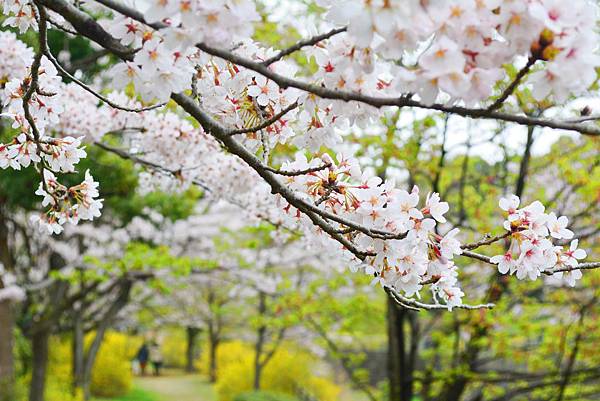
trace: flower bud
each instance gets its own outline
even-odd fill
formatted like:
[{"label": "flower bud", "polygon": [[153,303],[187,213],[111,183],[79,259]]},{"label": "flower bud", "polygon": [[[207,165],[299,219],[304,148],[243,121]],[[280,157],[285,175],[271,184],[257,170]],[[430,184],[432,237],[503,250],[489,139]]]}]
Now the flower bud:
[{"label": "flower bud", "polygon": [[547,28],[545,28],[540,34],[539,40],[539,44],[543,47],[546,47],[552,44],[554,39],[554,32]]},{"label": "flower bud", "polygon": [[542,60],[548,61],[552,60],[560,53],[560,49],[554,46],[547,46],[543,51],[541,57]]}]

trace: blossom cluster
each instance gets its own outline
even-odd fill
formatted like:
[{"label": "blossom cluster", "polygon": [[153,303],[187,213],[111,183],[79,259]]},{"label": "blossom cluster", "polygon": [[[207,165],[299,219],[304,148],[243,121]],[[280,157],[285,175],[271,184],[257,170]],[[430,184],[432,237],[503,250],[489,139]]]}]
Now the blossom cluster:
[{"label": "blossom cluster", "polygon": [[[30,66],[33,60],[33,50],[26,45],[22,41],[18,40],[15,33],[7,31],[0,31],[0,55],[3,61],[0,65],[0,87],[4,87],[5,84],[12,79],[16,78],[21,80],[26,76],[28,67]],[[4,103],[5,100],[3,91],[0,91],[0,102]]]},{"label": "blossom cluster", "polygon": [[[320,0],[331,23],[349,26],[347,32],[316,44],[305,51],[317,67],[310,81],[320,87],[375,96],[394,96],[417,93],[425,103],[443,99],[473,103],[488,99],[496,82],[506,76],[502,66],[526,58],[547,68],[533,71],[534,95],[541,98],[551,94],[557,101],[583,91],[592,83],[599,60],[595,54],[594,8],[585,0],[566,3],[555,0],[504,2],[498,0],[462,1],[377,0],[368,2]],[[55,174],[73,172],[80,159],[86,156],[82,141],[100,141],[105,133],[118,131],[130,155],[149,167],[141,177],[144,190],[182,188],[194,183],[209,187],[218,197],[270,206],[268,185],[236,157],[221,151],[219,142],[172,110],[130,113],[99,103],[97,98],[74,84],[62,83],[53,64],[42,56],[37,83],[27,66],[33,61],[31,49],[17,44],[0,47],[0,54],[17,58],[0,67],[4,86],[1,97],[5,117],[10,118],[17,133],[10,143],[0,145],[0,167],[19,169],[35,163],[43,176],[37,192],[50,211],[34,220],[50,233],[60,233],[65,222],[75,223],[99,216],[102,205],[96,183],[88,171],[83,183],[69,188],[59,183]],[[341,140],[340,132],[375,123],[380,115],[365,103],[328,100],[293,88],[283,88],[266,76],[199,51],[193,44],[201,42],[233,50],[236,55],[261,63],[277,55],[273,49],[263,49],[248,39],[258,15],[251,0],[152,0],[143,12],[147,25],[121,15],[103,22],[111,34],[136,51],[133,61],[118,64],[106,75],[114,85],[124,87],[132,83],[144,101],[167,101],[171,94],[190,89],[201,105],[228,129],[244,130],[241,141],[252,152],[286,143],[317,152],[323,145],[333,150]],[[303,155],[283,164],[283,170],[314,172],[287,176],[286,183],[296,195],[325,213],[335,232],[314,225],[308,215],[286,203],[282,206],[290,221],[297,222],[328,248],[334,239],[356,247],[354,265],[375,276],[375,281],[403,292],[407,296],[417,296],[426,283],[436,298],[451,307],[461,304],[463,293],[458,285],[454,256],[463,252],[455,229],[439,235],[449,205],[433,192],[422,201],[417,186],[408,192],[361,170],[356,160],[338,154],[335,160],[326,154],[309,160]],[[577,267],[577,260],[584,256],[574,241],[568,251],[553,245],[547,237],[570,239],[566,218],[545,213],[539,201],[520,210],[514,197],[500,203],[509,213],[508,226],[514,243],[509,253],[492,258],[502,272],[532,278],[556,266]],[[13,14],[5,22],[22,30],[36,25],[31,4],[17,0],[3,0],[4,11]],[[303,71],[293,61],[277,60],[266,67],[281,75],[294,78]],[[119,91],[107,95],[114,103],[137,109],[144,105]],[[259,130],[251,129],[286,111],[285,115]],[[0,44],[18,42],[14,36],[1,35]],[[565,280],[576,280],[576,273],[564,273]]]},{"label": "blossom cluster", "polygon": [[[144,193],[156,190],[173,191],[182,191],[195,184],[206,187],[211,191],[206,195],[238,201],[250,199],[261,185],[260,177],[238,158],[221,151],[219,143],[212,137],[206,134],[201,127],[195,127],[186,119],[176,112],[156,109],[133,113],[113,108],[105,103],[98,105],[97,98],[74,84],[67,84],[63,90],[63,100],[65,108],[58,123],[52,127],[56,134],[65,137],[85,138],[89,141],[100,142],[106,134],[115,134],[132,155],[152,166],[160,166],[160,168],[149,167],[140,172],[139,190]],[[120,92],[112,92],[106,96],[110,101],[128,108],[135,109],[142,107],[141,103]],[[265,198],[261,191],[259,197]]]},{"label": "blossom cluster", "polygon": [[[278,143],[290,144],[317,152],[321,146],[334,147],[342,142],[340,131],[354,126],[365,127],[377,119],[372,108],[363,104],[328,100],[291,88],[282,89],[273,81],[253,71],[220,59],[200,54],[197,78],[197,91],[203,106],[227,127],[248,130],[272,119],[284,111],[288,112],[259,132],[250,131],[243,135],[242,141],[249,149],[256,150],[260,145],[272,147]],[[352,64],[359,58],[365,63],[373,63],[367,52],[361,53],[357,50],[348,54],[349,40],[341,36],[332,38],[325,46],[308,49],[307,53],[313,57],[321,68],[312,76],[316,81],[334,85],[336,89],[352,90],[369,95],[382,95],[389,92],[391,78],[383,66],[366,73]],[[236,54],[256,62],[263,62],[277,54],[276,50],[263,48],[249,41],[243,41],[235,50]],[[269,65],[270,70],[284,76],[295,76],[300,70],[294,63],[284,60],[278,60]]]},{"label": "blossom cluster", "polygon": [[[547,65],[532,72],[533,94],[540,98],[552,94],[556,100],[564,100],[568,95],[582,92],[592,83],[599,60],[595,53],[594,6],[586,0],[576,0],[572,6],[552,0],[519,2],[477,1],[422,2],[416,1],[320,1],[328,10],[325,18],[334,24],[347,25],[348,31],[303,49],[308,57],[315,60],[318,69],[310,78],[311,82],[329,88],[376,96],[396,96],[416,92],[425,103],[448,98],[470,104],[488,100],[496,83],[505,77],[504,64],[518,64],[524,58]],[[377,119],[372,107],[358,102],[333,101],[289,88],[282,89],[273,81],[255,72],[200,52],[193,44],[201,41],[224,48],[231,46],[236,55],[261,63],[277,54],[274,50],[261,48],[248,39],[256,13],[252,1],[232,2],[223,0],[206,5],[197,1],[151,1],[148,9],[143,10],[147,25],[125,16],[117,16],[104,24],[124,45],[141,46],[133,61],[116,65],[112,72],[115,84],[122,87],[132,82],[144,100],[167,100],[169,95],[194,86],[204,107],[230,127],[249,129],[271,118],[295,103],[298,107],[259,132],[247,132],[243,143],[253,150],[279,143],[288,143],[315,151],[323,145],[333,147],[341,142],[340,132],[356,127],[364,128]],[[282,76],[294,77],[302,71],[291,61],[277,60],[268,67]]]},{"label": "blossom cluster", "polygon": [[500,200],[499,205],[507,214],[507,219],[504,223],[504,228],[509,231],[512,240],[509,250],[503,255],[498,255],[491,258],[492,263],[497,264],[499,272],[503,274],[516,274],[517,278],[535,280],[545,271],[567,268],[566,271],[555,272],[556,278],[561,278],[571,286],[575,286],[576,281],[582,277],[581,270],[575,269],[579,264],[578,260],[586,258],[586,250],[578,249],[578,239],[572,240],[568,249],[552,243],[552,239],[559,240],[568,240],[573,238],[574,233],[567,228],[569,219],[565,216],[558,217],[552,212],[546,214],[544,205],[539,200],[519,209],[520,201],[519,197],[514,195]]},{"label": "blossom cluster", "polygon": [[[441,201],[437,193],[428,194],[423,205],[419,207],[420,199],[419,189],[415,186],[410,192],[396,188],[392,181],[383,181],[378,177],[362,173],[356,160],[340,154],[335,161],[327,155],[308,161],[304,155],[299,154],[293,162],[284,164],[282,168],[288,171],[301,171],[322,166],[326,167],[312,173],[289,176],[286,180],[288,187],[324,211],[347,220],[333,226],[349,241],[355,244],[367,255],[363,261],[356,261],[366,272],[376,277],[374,281],[401,291],[408,296],[418,295],[424,284],[429,283],[435,298],[443,301],[451,308],[462,303],[463,292],[458,285],[457,269],[453,261],[454,256],[462,253],[461,245],[456,236],[460,230],[454,228],[443,236],[436,233],[438,223],[446,223],[444,215],[449,209],[448,203]],[[292,217],[303,218],[290,204],[284,208]],[[330,238],[324,237],[324,246],[331,246]]]},{"label": "blossom cluster", "polygon": [[29,28],[37,29],[37,21],[33,3],[26,0],[3,0],[2,3],[3,14],[7,16],[2,25],[18,28],[19,32],[22,33],[26,32]]},{"label": "blossom cluster", "polygon": [[[3,34],[0,39],[6,46],[0,49],[1,56],[14,56],[13,60],[2,66],[5,84],[0,98],[3,104],[2,116],[12,120],[12,126],[17,132],[11,141],[5,144],[0,142],[0,169],[10,168],[17,170],[36,164],[41,174],[42,181],[36,193],[44,197],[42,204],[50,207],[48,211],[33,220],[40,225],[40,230],[46,230],[50,233],[60,233],[65,222],[77,223],[80,219],[89,220],[99,216],[103,201],[97,199],[99,194],[97,188],[98,184],[87,171],[83,183],[68,188],[60,183],[54,173],[72,173],[81,159],[87,156],[79,138],[68,136],[57,138],[52,136],[53,127],[60,123],[59,117],[64,110],[64,98],[58,95],[64,87],[55,67],[47,58],[42,57],[36,75],[26,65],[32,61],[32,51],[18,40],[14,34]],[[19,56],[14,52],[23,52]]]},{"label": "blossom cluster", "polygon": [[[272,118],[298,101],[299,91],[292,88],[284,90],[271,80],[250,70],[239,67],[223,60],[201,54],[197,77],[197,89],[202,103],[221,123],[232,128],[241,129],[256,127],[264,121]],[[263,130],[265,138],[261,138],[257,132],[250,132],[243,136],[243,143],[251,149],[256,149],[262,140],[272,147],[278,143],[287,143],[298,132],[294,129],[301,123],[298,114],[298,110],[294,109]],[[273,49],[265,49],[247,41],[237,47],[236,52],[241,55],[260,62],[276,54]],[[271,65],[272,70],[285,75],[294,75],[297,69],[294,65],[285,61],[280,61]]]},{"label": "blossom cluster", "polygon": [[132,62],[124,63],[114,68],[116,85],[133,82],[135,87],[146,100],[157,99],[161,101],[167,100],[171,93],[178,93],[189,87],[194,70],[198,51],[193,47],[195,43],[202,42],[225,45],[249,36],[252,32],[252,22],[257,21],[259,17],[254,2],[247,0],[219,0],[208,3],[197,0],[162,0],[149,2],[149,8],[143,13],[148,24],[159,23],[164,24],[163,28],[155,30],[130,18],[121,16],[107,22],[107,29],[125,45],[142,46]]},{"label": "blossom cluster", "polygon": [[552,94],[557,101],[562,101],[570,94],[580,93],[588,88],[596,78],[595,69],[600,63],[598,56],[594,54],[598,41],[595,25],[597,18],[595,4],[586,0],[565,1],[555,0],[503,1],[498,0],[436,1],[400,0],[354,1],[320,0],[319,4],[328,7],[327,19],[336,24],[348,26],[348,33],[359,47],[370,48],[384,59],[402,60],[404,66],[399,68],[395,85],[403,92],[418,93],[424,102],[434,102],[441,92],[470,104],[482,101],[490,96],[495,83],[505,75],[502,65],[515,62],[518,56],[546,62],[545,69],[535,72],[531,78],[535,96],[540,99]]},{"label": "blossom cluster", "polygon": [[92,220],[100,216],[100,211],[103,206],[102,199],[98,199],[99,194],[98,187],[98,182],[94,181],[88,170],[86,171],[84,181],[77,185],[68,188],[60,183],[52,172],[48,170],[43,170],[44,177],[35,194],[43,197],[42,206],[50,206],[49,210],[44,214],[31,216],[31,221],[38,224],[41,230],[46,230],[50,234],[60,234],[63,230],[63,226],[65,222],[76,224],[81,220]]}]

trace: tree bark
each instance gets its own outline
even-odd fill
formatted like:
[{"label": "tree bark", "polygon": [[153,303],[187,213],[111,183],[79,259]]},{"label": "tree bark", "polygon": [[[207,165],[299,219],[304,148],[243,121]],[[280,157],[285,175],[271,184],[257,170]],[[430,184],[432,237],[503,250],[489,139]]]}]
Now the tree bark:
[{"label": "tree bark", "polygon": [[14,375],[13,338],[14,320],[12,306],[10,301],[7,300],[0,303],[0,401],[13,401],[14,397]]},{"label": "tree bark", "polygon": [[209,379],[211,383],[215,383],[217,379],[217,351],[219,343],[219,339],[213,322],[209,321],[208,327],[209,331],[208,335],[209,343]]},{"label": "tree bark", "polygon": [[49,338],[49,332],[46,330],[41,330],[34,333],[31,338],[32,346],[32,356],[33,360],[32,369],[32,376],[30,386],[30,390],[29,401],[44,401],[46,379],[47,373]]},{"label": "tree bark", "polygon": [[97,356],[107,331],[116,315],[127,303],[129,299],[129,295],[133,284],[131,281],[124,281],[121,285],[118,294],[116,298],[101,318],[96,329],[96,333],[88,351],[85,355],[83,370],[83,380],[82,385],[85,400],[89,400],[91,397],[90,387],[92,370]]},{"label": "tree bark", "polygon": [[191,373],[195,372],[194,362],[197,354],[196,350],[197,346],[197,339],[199,332],[200,334],[200,329],[193,327],[186,327],[187,338],[186,359],[186,372]]},{"label": "tree bark", "polygon": [[387,361],[388,369],[389,391],[389,401],[397,401],[401,400],[402,377],[401,376],[401,359],[403,354],[402,323],[403,315],[397,308],[393,299],[387,296],[387,316],[388,346]]},{"label": "tree bark", "polygon": [[[261,323],[257,330],[257,337],[255,345],[254,372],[253,389],[260,390],[260,386],[263,364],[261,361],[261,359],[263,352],[266,335],[266,326]],[[258,315],[262,317],[266,312],[266,295],[263,291],[259,292],[259,296]]]},{"label": "tree bark", "polygon": [[411,401],[413,397],[414,385],[413,377],[417,354],[418,336],[413,332],[409,342],[404,327],[404,323],[410,323],[411,330],[415,331],[417,323],[409,310],[399,308],[393,299],[388,296],[387,307],[388,339],[388,375],[390,391],[389,392],[389,401]]},{"label": "tree bark", "polygon": [[[14,319],[12,302],[8,299],[0,303],[0,401],[12,401],[14,398],[14,361],[13,350],[15,321]],[[8,240],[9,236],[8,228],[4,219],[2,209],[0,206],[0,261],[4,266],[7,271],[12,271],[14,267],[12,255],[10,251]],[[4,284],[0,278],[0,288],[4,288]]]},{"label": "tree bark", "polygon": [[83,389],[84,379],[84,363],[85,359],[84,348],[84,334],[83,323],[81,317],[81,313],[78,309],[74,314],[73,331],[73,342],[72,346],[73,360],[73,390],[75,394],[78,389]]}]

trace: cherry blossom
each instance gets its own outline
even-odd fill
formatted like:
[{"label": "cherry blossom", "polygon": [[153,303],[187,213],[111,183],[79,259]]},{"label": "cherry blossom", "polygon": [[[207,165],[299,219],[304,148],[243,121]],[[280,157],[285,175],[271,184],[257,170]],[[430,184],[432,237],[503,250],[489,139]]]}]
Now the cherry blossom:
[{"label": "cherry blossom", "polygon": [[[569,219],[565,216],[558,217],[552,212],[546,215],[544,206],[537,200],[519,210],[520,199],[513,195],[511,197],[500,199],[499,206],[508,213],[508,220],[504,222],[504,227],[509,231],[512,242],[509,251],[503,255],[498,255],[491,258],[490,262],[498,265],[498,269],[501,274],[516,274],[517,278],[535,280],[544,272],[550,272],[555,268],[560,268],[566,266],[577,267],[579,259],[586,258],[585,250],[578,249],[578,240],[572,240],[569,250],[565,251],[562,246],[554,245],[550,239],[569,239],[573,237],[573,232],[567,228]],[[558,278],[563,277],[569,285],[573,285],[574,280],[581,278],[581,273],[565,275],[558,273]]]},{"label": "cherry blossom", "polygon": [[574,233],[566,228],[568,224],[568,218],[565,216],[561,216],[557,218],[554,213],[550,213],[547,218],[547,222],[548,228],[552,237],[558,239],[564,238],[565,239],[569,239],[573,237]]},{"label": "cherry blossom", "polygon": [[[81,82],[63,83],[53,62],[45,56],[33,60],[33,52],[11,34],[0,35],[1,55],[12,60],[1,67],[3,115],[18,132],[5,144],[0,144],[0,168],[22,169],[34,165],[42,175],[36,192],[47,212],[31,219],[48,233],[61,234],[65,224],[98,218],[102,208],[98,184],[88,170],[82,183],[69,187],[59,183],[61,173],[72,173],[85,154],[84,144],[118,134],[117,154],[140,163],[141,191],[181,190],[195,184],[203,187],[209,197],[242,203],[254,216],[301,230],[309,244],[345,260],[351,269],[374,275],[376,283],[410,297],[419,297],[425,286],[450,309],[463,303],[454,256],[466,254],[459,239],[459,230],[445,225],[450,205],[432,192],[423,201],[417,185],[408,191],[361,168],[357,159],[338,152],[344,136],[380,125],[382,115],[375,106],[399,105],[397,99],[435,108],[478,104],[478,112],[493,110],[511,95],[500,95],[500,104],[485,105],[507,74],[504,65],[518,66],[527,61],[518,78],[531,87],[534,98],[561,102],[588,89],[595,79],[598,66],[596,20],[590,1],[576,0],[568,6],[556,0],[520,2],[482,1],[318,1],[324,7],[323,22],[346,27],[346,31],[300,48],[314,67],[310,74],[293,60],[250,40],[254,24],[259,18],[254,1],[247,0],[189,1],[151,0],[140,10],[144,18],[98,5],[106,19],[99,24],[132,52],[119,63],[83,90]],[[559,266],[575,267],[585,255],[575,240],[567,252],[552,240],[573,238],[567,218],[547,212],[539,200],[523,207],[517,196],[500,199],[499,207],[508,213],[503,225],[511,242],[508,252],[490,258],[501,273],[533,280]],[[33,5],[16,0],[3,0],[6,23],[23,31],[37,26]],[[179,107],[131,112],[152,101],[163,102],[190,94],[188,100],[200,109],[197,127]],[[283,144],[301,152],[289,161],[272,150]],[[114,85],[124,89],[133,82],[135,97],[113,90],[105,97],[99,94]],[[571,273],[569,285],[579,276]],[[222,52],[209,50],[216,45]]]}]

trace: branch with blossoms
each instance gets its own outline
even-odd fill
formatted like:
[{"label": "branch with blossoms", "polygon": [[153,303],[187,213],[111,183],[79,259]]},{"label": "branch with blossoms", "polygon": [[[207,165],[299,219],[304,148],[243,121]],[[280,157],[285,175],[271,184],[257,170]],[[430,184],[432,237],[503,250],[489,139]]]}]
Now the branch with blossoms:
[{"label": "branch with blossoms", "polygon": [[[175,170],[167,168],[161,165],[129,153],[122,149],[112,147],[102,142],[95,141],[94,144],[105,151],[112,153],[124,159],[130,160],[139,165],[164,173],[178,180],[181,176],[181,170]],[[197,179],[193,179],[193,184],[206,191],[211,192],[211,189],[204,183]]]},{"label": "branch with blossoms", "polygon": [[[560,50],[554,42],[554,34],[548,29],[541,31],[539,42],[533,41],[532,49],[533,55],[529,58],[525,67],[520,70],[514,80],[493,104],[486,108],[472,108],[425,102],[414,100],[412,93],[407,93],[397,97],[379,97],[366,95],[362,93],[329,88],[318,85],[308,83],[279,74],[268,67],[285,56],[338,34],[346,32],[347,28],[340,28],[321,35],[308,39],[281,51],[277,55],[263,61],[256,61],[241,56],[229,50],[214,47],[204,42],[194,44],[197,48],[209,54],[223,59],[256,72],[269,79],[284,89],[289,88],[296,88],[318,96],[323,99],[340,100],[346,102],[357,102],[379,108],[387,106],[410,107],[432,110],[478,119],[491,119],[516,123],[521,125],[536,126],[575,131],[587,135],[596,136],[600,135],[600,130],[596,127],[572,122],[568,120],[563,121],[532,117],[525,115],[518,115],[496,111],[513,92],[537,60],[548,61]],[[158,21],[148,23],[142,13],[119,2],[112,0],[95,0],[109,8],[156,30],[169,28],[168,24]],[[441,49],[445,54],[449,49]]]},{"label": "branch with blossoms", "polygon": [[[435,35],[437,29],[427,30],[415,42],[434,36],[433,43],[426,49],[414,71],[392,67],[401,82],[381,78],[375,64],[405,45],[390,49],[392,38],[380,50],[382,59],[374,59],[371,38],[359,37],[360,33],[377,31],[359,29],[361,24],[373,24],[376,19],[351,19],[345,35],[342,28],[323,39],[309,39],[280,52],[260,48],[251,43],[243,43],[233,51],[213,46],[237,29],[241,35],[255,16],[246,9],[224,8],[217,16],[200,3],[181,10],[174,1],[153,3],[145,15],[112,0],[97,1],[121,14],[108,32],[87,14],[64,0],[39,0],[38,4],[59,13],[80,33],[123,59],[113,70],[116,81],[132,82],[143,98],[165,101],[170,97],[231,153],[238,156],[269,184],[272,193],[279,196],[284,215],[304,228],[309,237],[328,251],[350,257],[351,266],[375,276],[374,282],[397,293],[396,300],[406,308],[451,308],[463,305],[454,258],[457,254],[480,260],[486,257],[470,251],[511,236],[511,255],[498,255],[489,259],[502,272],[532,279],[555,268],[570,284],[575,271],[582,256],[575,241],[567,251],[554,245],[547,237],[568,238],[564,218],[545,213],[539,202],[517,210],[513,199],[502,201],[501,207],[509,202],[509,235],[462,246],[457,239],[458,229],[453,229],[443,236],[436,234],[437,223],[446,223],[444,216],[450,206],[435,193],[428,194],[423,203],[416,186],[410,193],[396,188],[394,184],[362,172],[355,160],[339,155],[335,160],[327,155],[308,160],[302,156],[284,164],[281,171],[306,173],[281,176],[275,169],[255,156],[257,147],[291,142],[299,147],[317,150],[323,145],[332,147],[340,138],[334,129],[365,120],[370,110],[387,106],[424,108],[474,118],[484,118],[577,131],[589,135],[600,135],[600,130],[588,125],[518,115],[496,111],[499,105],[477,108],[435,102],[438,96],[447,95],[466,100],[461,83],[469,84],[471,100],[483,101],[491,95],[492,83],[501,77],[499,67],[487,68],[485,63],[502,64],[513,59],[490,60],[490,54],[461,47],[447,36],[459,36],[463,26],[459,21],[445,25],[446,35]],[[589,71],[595,61],[574,59],[575,49],[566,50],[561,21],[537,21],[534,10],[527,9],[523,19],[535,28],[522,47],[522,32],[512,33],[508,19],[503,24],[493,19],[500,41],[487,36],[480,40],[496,54],[504,46],[510,46],[505,53],[512,57],[531,53],[533,60],[549,63],[548,71],[561,65],[558,61]],[[310,51],[319,67],[312,84],[294,78],[297,69],[282,57],[311,45]],[[588,88],[583,76],[580,81],[554,83],[552,94],[556,98]],[[526,67],[498,98],[504,103],[529,71]],[[411,298],[419,296],[424,284],[429,285],[435,303],[424,304]],[[579,28],[564,34],[584,41],[590,23],[586,19]],[[193,78],[197,85],[198,102],[183,93]],[[224,25],[227,20],[236,20],[236,26],[214,25],[215,19]],[[376,11],[370,3],[357,8],[367,7],[369,14]],[[179,26],[170,26],[165,21],[181,21]],[[133,27],[124,33],[122,24]],[[258,130],[266,132],[258,138],[255,134]],[[497,10],[483,10],[493,16]],[[538,47],[529,49],[529,41]]]},{"label": "branch with blossoms", "polygon": [[17,170],[35,163],[41,177],[40,185],[35,193],[43,197],[42,206],[50,206],[44,215],[32,216],[32,221],[40,223],[40,229],[56,234],[62,232],[63,224],[68,221],[76,225],[80,219],[90,220],[101,215],[102,200],[95,199],[99,196],[97,188],[98,184],[86,170],[84,182],[68,188],[59,182],[54,173],[74,173],[74,167],[86,154],[82,147],[80,138],[67,137],[58,139],[45,135],[46,128],[57,121],[58,116],[62,110],[58,98],[59,82],[56,71],[43,55],[43,50],[46,46],[47,13],[43,7],[38,7],[36,12],[32,9],[37,18],[39,44],[40,48],[35,55],[28,73],[22,81],[18,78],[11,79],[5,86],[6,101],[6,111],[3,115],[13,120],[13,128],[19,129],[20,133],[10,144],[0,144],[0,167],[5,168],[10,167]]},{"label": "branch with blossoms", "polygon": [[62,75],[74,82],[86,91],[90,93],[113,108],[116,109],[128,112],[137,113],[157,109],[163,107],[167,103],[159,103],[154,105],[138,108],[132,108],[117,104],[90,87],[77,78],[66,70],[51,53],[47,46],[47,43],[40,42],[40,45],[45,47],[42,48],[42,54],[46,56],[50,61]]}]

